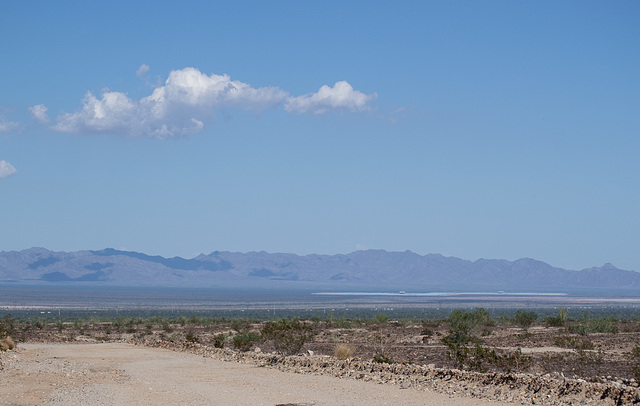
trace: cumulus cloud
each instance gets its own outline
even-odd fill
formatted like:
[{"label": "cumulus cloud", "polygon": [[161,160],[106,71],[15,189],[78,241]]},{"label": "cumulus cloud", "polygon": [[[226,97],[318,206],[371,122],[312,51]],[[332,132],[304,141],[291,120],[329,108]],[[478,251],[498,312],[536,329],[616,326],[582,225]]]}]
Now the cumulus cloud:
[{"label": "cumulus cloud", "polygon": [[19,124],[16,122],[12,122],[8,120],[3,116],[0,116],[0,133],[10,132],[11,131],[17,128],[18,128]]},{"label": "cumulus cloud", "polygon": [[332,110],[364,111],[368,109],[368,103],[378,97],[376,93],[366,95],[356,90],[346,81],[339,81],[332,87],[325,85],[320,88],[318,92],[311,94],[289,98],[284,108],[289,112],[302,114],[305,113],[320,114]]},{"label": "cumulus cloud", "polygon": [[10,163],[3,160],[0,160],[0,178],[2,178],[7,177],[16,173],[17,172],[16,168],[11,165]]},{"label": "cumulus cloud", "polygon": [[38,122],[42,124],[48,124],[50,120],[47,114],[47,107],[43,104],[39,104],[41,105],[35,105],[31,107],[28,108],[33,118]]},{"label": "cumulus cloud", "polygon": [[[125,93],[106,90],[98,98],[89,92],[84,96],[82,109],[72,113],[64,113],[58,116],[53,129],[60,132],[77,133],[106,133],[165,138],[196,133],[203,129],[206,121],[214,117],[216,111],[228,108],[237,108],[258,113],[266,109],[284,107],[287,112],[320,114],[332,110],[342,110],[359,111],[366,110],[368,102],[375,99],[376,95],[367,95],[355,90],[346,82],[339,82],[333,87],[323,86],[318,93],[292,98],[289,93],[277,87],[254,88],[248,84],[231,79],[228,75],[204,74],[195,68],[188,67],[183,69],[172,71],[162,86],[156,86],[151,95],[138,100],[133,100]],[[144,64],[137,71],[139,76],[144,75],[150,68]],[[46,107],[40,104],[39,109],[46,111]]]}]

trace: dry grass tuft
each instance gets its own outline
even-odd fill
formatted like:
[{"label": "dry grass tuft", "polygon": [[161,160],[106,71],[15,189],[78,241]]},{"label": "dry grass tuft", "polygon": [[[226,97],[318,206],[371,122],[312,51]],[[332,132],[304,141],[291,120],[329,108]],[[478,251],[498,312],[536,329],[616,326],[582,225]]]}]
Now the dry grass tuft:
[{"label": "dry grass tuft", "polygon": [[7,337],[2,338],[0,341],[0,351],[4,351],[11,350],[15,348],[15,343],[12,338],[7,336]]},{"label": "dry grass tuft", "polygon": [[341,344],[337,344],[334,351],[336,358],[340,360],[344,360],[349,358],[353,356],[355,352],[355,348],[352,346],[347,344],[339,343]]}]

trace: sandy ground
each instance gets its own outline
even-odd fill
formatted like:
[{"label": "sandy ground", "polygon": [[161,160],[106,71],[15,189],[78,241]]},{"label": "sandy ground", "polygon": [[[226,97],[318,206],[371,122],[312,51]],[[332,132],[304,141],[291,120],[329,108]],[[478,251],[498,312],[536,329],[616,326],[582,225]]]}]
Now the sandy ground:
[{"label": "sandy ground", "polygon": [[464,397],[453,397],[428,391],[325,376],[305,375],[258,367],[254,365],[220,361],[191,354],[119,343],[98,344],[21,344],[19,350],[7,357],[4,370],[0,372],[0,405],[270,405],[290,404],[301,405],[435,405],[498,405],[507,403],[492,402]]}]

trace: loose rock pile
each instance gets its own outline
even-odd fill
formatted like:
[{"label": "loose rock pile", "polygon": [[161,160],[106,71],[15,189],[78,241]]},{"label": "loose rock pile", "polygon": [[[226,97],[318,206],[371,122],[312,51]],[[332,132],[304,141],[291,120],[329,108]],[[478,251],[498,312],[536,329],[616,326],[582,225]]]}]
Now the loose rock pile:
[{"label": "loose rock pile", "polygon": [[424,388],[442,393],[526,404],[563,405],[593,404],[600,405],[621,405],[640,404],[640,388],[619,382],[590,382],[580,379],[567,379],[561,374],[483,373],[453,369],[436,368],[424,365],[388,364],[356,359],[340,360],[327,356],[282,356],[274,353],[250,352],[239,352],[205,346],[197,343],[178,343],[159,340],[142,339],[135,342],[136,344],[187,352],[231,362],[253,363],[262,367],[269,367],[292,372],[319,375],[330,375],[343,378],[359,379],[378,383],[395,384],[405,388]]}]

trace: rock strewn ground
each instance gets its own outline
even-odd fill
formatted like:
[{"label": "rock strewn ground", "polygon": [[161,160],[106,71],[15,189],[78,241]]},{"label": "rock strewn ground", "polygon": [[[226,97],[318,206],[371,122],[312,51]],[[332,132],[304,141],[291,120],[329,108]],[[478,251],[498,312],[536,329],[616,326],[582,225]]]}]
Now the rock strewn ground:
[{"label": "rock strewn ground", "polygon": [[619,405],[640,404],[640,389],[630,386],[618,382],[594,383],[579,379],[568,379],[560,374],[548,374],[542,375],[514,373],[483,373],[416,365],[374,363],[373,361],[349,360],[340,361],[328,356],[286,356],[256,352],[237,352],[227,349],[218,349],[194,343],[181,344],[155,340],[143,340],[136,343],[149,346],[189,352],[226,361],[249,362],[262,366],[300,373],[332,376],[399,385],[403,387],[425,388],[450,395],[461,394],[478,398],[526,404],[561,405],[596,404],[601,405]]}]

